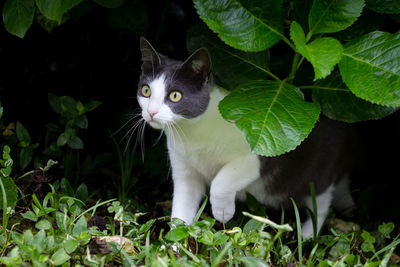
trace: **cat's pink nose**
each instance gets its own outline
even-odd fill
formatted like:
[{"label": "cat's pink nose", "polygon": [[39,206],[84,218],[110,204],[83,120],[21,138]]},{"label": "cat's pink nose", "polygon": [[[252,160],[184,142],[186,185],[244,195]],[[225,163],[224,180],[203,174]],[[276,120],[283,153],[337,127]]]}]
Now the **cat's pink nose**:
[{"label": "cat's pink nose", "polygon": [[148,112],[151,118],[152,118],[159,112],[153,111],[149,111],[148,109]]}]

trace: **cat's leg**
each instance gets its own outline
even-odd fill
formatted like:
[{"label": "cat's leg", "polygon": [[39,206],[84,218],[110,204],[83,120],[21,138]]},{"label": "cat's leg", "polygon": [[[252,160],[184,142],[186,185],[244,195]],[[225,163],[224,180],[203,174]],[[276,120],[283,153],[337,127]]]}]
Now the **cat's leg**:
[{"label": "cat's leg", "polygon": [[258,157],[250,153],[249,155],[238,158],[230,162],[223,166],[211,183],[210,194],[210,201],[212,208],[213,216],[219,221],[228,221],[233,217],[235,210],[235,201],[236,193],[244,188],[259,177],[259,171],[260,165]]},{"label": "cat's leg", "polygon": [[348,177],[346,174],[346,176],[338,181],[335,185],[335,189],[333,193],[332,206],[338,210],[341,214],[346,216],[346,217],[350,218],[355,214],[353,214],[356,207],[355,203],[351,194],[350,187],[350,182]]},{"label": "cat's leg", "polygon": [[[330,185],[326,191],[316,196],[317,214],[317,233],[320,231],[321,227],[325,220],[329,210],[333,196],[334,186]],[[305,222],[302,227],[302,236],[304,239],[307,238],[312,237],[313,233],[314,233],[313,228],[312,219],[309,217]],[[307,197],[305,203],[306,207],[310,209],[311,210],[313,210],[312,199],[311,197]]]},{"label": "cat's leg", "polygon": [[170,157],[172,168],[172,172],[174,187],[171,218],[178,218],[184,221],[188,224],[191,224],[196,214],[201,200],[205,193],[205,182],[202,176],[192,167],[185,163],[185,159],[176,155],[170,155]]}]

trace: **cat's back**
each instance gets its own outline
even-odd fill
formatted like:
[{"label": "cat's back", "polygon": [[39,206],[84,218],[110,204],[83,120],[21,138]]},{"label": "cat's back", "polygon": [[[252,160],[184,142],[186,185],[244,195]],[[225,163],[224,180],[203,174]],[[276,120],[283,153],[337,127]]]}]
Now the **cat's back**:
[{"label": "cat's back", "polygon": [[[355,165],[359,154],[359,148],[360,146],[357,133],[354,127],[351,125],[321,117],[307,139],[298,147],[294,150],[277,157],[260,157],[261,167],[261,176],[267,180],[267,189],[268,193],[293,197],[296,199],[302,199],[305,195],[309,194],[309,186],[310,182],[314,182],[317,194],[324,192],[332,183],[348,174]],[[272,172],[273,177],[269,176]]]}]

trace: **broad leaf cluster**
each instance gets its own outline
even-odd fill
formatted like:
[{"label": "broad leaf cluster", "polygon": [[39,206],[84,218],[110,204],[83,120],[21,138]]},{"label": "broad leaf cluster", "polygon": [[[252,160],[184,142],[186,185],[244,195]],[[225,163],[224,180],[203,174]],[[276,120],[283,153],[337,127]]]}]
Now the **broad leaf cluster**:
[{"label": "broad leaf cluster", "polygon": [[[392,1],[376,0],[363,1],[330,0],[298,1],[194,0],[195,7],[200,17],[214,33],[202,26],[196,26],[188,33],[188,48],[191,52],[200,46],[206,46],[211,52],[216,83],[221,86],[232,91],[220,104],[220,112],[225,119],[235,123],[243,133],[253,151],[259,155],[270,156],[280,155],[297,147],[310,133],[318,119],[320,112],[330,118],[347,122],[355,122],[373,119],[379,119],[396,111],[400,105],[400,32],[394,33],[380,31],[379,24],[390,14],[400,14],[400,6]],[[283,51],[284,55],[269,53],[272,47],[274,51]],[[308,71],[306,62],[311,64],[313,72]],[[292,67],[278,69],[279,65]],[[372,24],[366,17],[373,17]]]}]

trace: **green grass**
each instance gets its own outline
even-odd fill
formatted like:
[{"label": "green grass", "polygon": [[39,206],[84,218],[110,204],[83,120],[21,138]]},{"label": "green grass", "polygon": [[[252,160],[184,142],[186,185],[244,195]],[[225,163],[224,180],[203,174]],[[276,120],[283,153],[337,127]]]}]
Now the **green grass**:
[{"label": "green grass", "polygon": [[[2,229],[0,237],[1,252],[0,263],[9,266],[117,266],[242,266],[386,266],[395,265],[391,261],[391,257],[400,241],[399,236],[392,237],[393,223],[382,224],[377,231],[369,232],[364,230],[341,233],[333,229],[327,234],[322,234],[316,242],[301,240],[299,216],[295,216],[297,230],[288,224],[278,224],[263,216],[256,216],[244,211],[242,219],[246,221],[243,225],[220,230],[214,219],[201,214],[206,204],[205,200],[193,224],[188,226],[178,219],[173,219],[174,228],[169,228],[166,217],[143,219],[149,217],[145,214],[128,212],[118,201],[111,200],[99,201],[89,208],[79,199],[61,194],[52,187],[50,191],[41,202],[34,194],[31,209],[21,214],[14,214],[9,217],[9,225]],[[105,229],[100,230],[94,221],[96,215],[104,217],[108,222]]]}]

